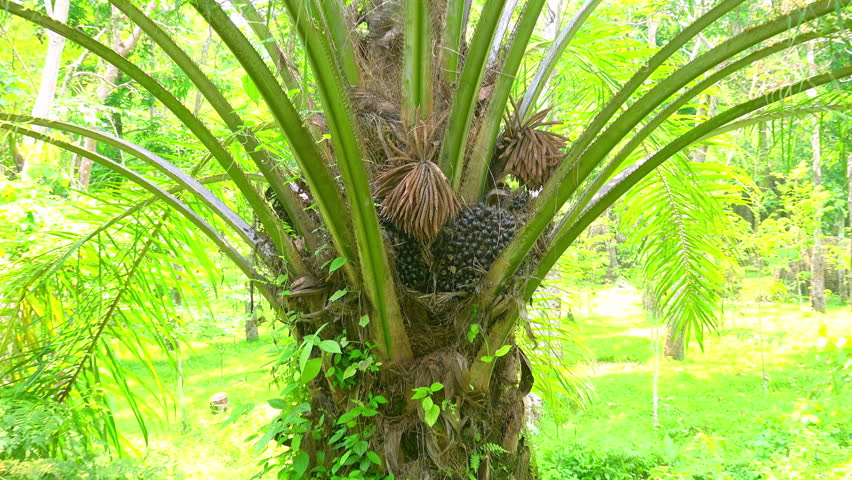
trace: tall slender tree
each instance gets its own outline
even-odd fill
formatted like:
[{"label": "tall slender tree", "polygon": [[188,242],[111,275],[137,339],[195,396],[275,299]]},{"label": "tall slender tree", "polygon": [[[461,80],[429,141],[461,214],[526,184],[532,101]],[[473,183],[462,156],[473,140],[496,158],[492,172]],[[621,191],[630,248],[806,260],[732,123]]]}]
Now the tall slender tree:
[{"label": "tall slender tree", "polygon": [[[112,40],[111,47],[115,53],[125,57],[132,52],[142,35],[142,30],[137,25],[133,28],[128,38],[122,39],[122,18],[117,10],[113,9],[113,14],[110,20]],[[104,72],[99,78],[101,82],[96,89],[95,98],[95,107],[86,120],[95,127],[98,121],[97,117],[101,106],[116,87],[115,83],[119,77],[120,71],[114,64],[108,64]],[[90,181],[93,160],[82,157],[77,175],[77,181],[82,188],[87,188]],[[86,138],[84,146],[90,152],[96,152],[97,143],[94,139]],[[149,14],[157,2],[151,2],[145,9]]]},{"label": "tall slender tree", "polygon": [[[52,118],[52,111],[61,64],[61,60],[66,38],[47,29],[48,46],[45,57],[37,96],[31,112],[32,116],[37,117]],[[70,0],[44,0],[44,5],[48,15],[60,22],[67,22],[70,5]],[[27,171],[26,158],[21,158],[17,163],[22,175]]]},{"label": "tall slender tree", "polygon": [[[826,309],[825,288],[825,261],[823,243],[822,221],[823,213],[821,207],[816,213],[816,227],[813,233],[813,245],[811,255],[811,289],[810,294],[812,307],[818,312],[825,313]],[[810,136],[812,161],[811,165],[814,190],[817,191],[823,188],[822,176],[822,148],[821,141],[822,117],[817,114],[814,118],[815,124]],[[816,64],[814,43],[808,45],[807,58],[812,72]],[[807,94],[812,97],[816,97],[816,91],[810,90]]]}]

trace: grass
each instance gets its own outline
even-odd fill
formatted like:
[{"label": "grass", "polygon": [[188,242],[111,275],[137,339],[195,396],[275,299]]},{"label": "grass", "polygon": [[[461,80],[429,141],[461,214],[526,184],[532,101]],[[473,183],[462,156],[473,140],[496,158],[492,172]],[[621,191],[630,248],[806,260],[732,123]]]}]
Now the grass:
[{"label": "grass", "polygon": [[[269,331],[257,341],[248,344],[236,334],[211,339],[194,341],[183,348],[181,366],[183,377],[183,400],[177,392],[177,375],[163,358],[154,363],[161,380],[172,392],[165,412],[161,407],[157,412],[161,420],[149,426],[149,443],[147,447],[131,412],[126,406],[118,405],[116,418],[120,431],[127,432],[129,442],[155,462],[165,461],[174,465],[172,478],[188,480],[209,480],[218,479],[239,480],[251,478],[259,469],[257,465],[261,458],[249,437],[276,415],[277,411],[267,405],[267,399],[276,398],[279,388],[270,383],[269,365],[277,356],[278,347]],[[219,392],[227,393],[230,410],[225,414],[213,414],[209,408],[209,398]],[[126,360],[124,365],[143,381],[150,380],[150,376],[136,361]],[[250,409],[249,413],[223,427],[231,413]],[[153,398],[146,394],[141,397],[150,407],[156,403]]]},{"label": "grass", "polygon": [[[766,287],[764,279],[748,278],[740,298],[726,307],[721,333],[707,336],[703,350],[692,344],[684,362],[661,359],[659,367],[659,422],[654,426],[652,413],[654,361],[653,340],[655,329],[642,310],[638,291],[621,285],[596,290],[575,312],[579,338],[596,356],[580,368],[594,388],[594,399],[585,409],[574,411],[567,422],[557,425],[546,417],[534,439],[544,480],[619,478],[842,478],[852,470],[852,456],[849,452],[852,424],[847,405],[852,405],[852,387],[837,389],[840,348],[835,345],[852,330],[852,310],[836,305],[827,315],[818,315],[802,304],[771,304],[755,302]],[[172,463],[175,479],[243,480],[256,473],[259,459],[252,442],[244,440],[277,413],[265,401],[277,396],[277,387],[270,385],[269,367],[277,349],[268,331],[259,342],[247,344],[236,333],[213,340],[195,341],[183,352],[184,410],[181,416],[176,395],[171,398],[162,424],[152,425],[148,449],[137,432],[128,438],[153,461]],[[231,410],[253,405],[252,412],[224,428],[220,425],[228,415],[212,415],[208,409],[208,397],[220,391],[228,393]],[[139,432],[128,409],[118,406],[118,424],[126,431]],[[174,392],[178,382],[163,359],[157,365],[165,385]],[[129,359],[125,365],[145,381],[143,368]],[[763,477],[748,476],[759,470],[772,473]]]},{"label": "grass", "polygon": [[[852,402],[850,387],[837,391],[836,374],[843,361],[837,344],[852,330],[852,313],[849,308],[835,308],[822,316],[799,304],[766,304],[757,302],[763,279],[748,279],[739,300],[726,308],[723,326],[719,334],[706,337],[703,351],[692,344],[685,361],[661,360],[659,367],[659,424],[653,423],[654,326],[642,311],[639,293],[628,287],[614,287],[598,291],[589,316],[577,316],[580,337],[597,358],[583,369],[594,388],[596,400],[584,410],[579,410],[565,424],[546,423],[536,439],[551,463],[566,459],[558,451],[571,448],[602,453],[612,452],[608,464],[621,455],[650,458],[647,475],[656,465],[658,478],[737,478],[736,470],[771,471],[772,465],[759,465],[763,454],[767,463],[794,454],[792,445],[814,434],[821,437],[811,445],[815,448],[834,451],[799,462],[805,478],[848,478],[852,457],[848,450],[852,424],[848,410]],[[610,478],[647,478],[644,473],[632,472],[636,475]],[[770,448],[775,440],[784,443],[775,450]],[[797,478],[793,473],[773,478]],[[544,466],[558,472],[559,466]]]}]

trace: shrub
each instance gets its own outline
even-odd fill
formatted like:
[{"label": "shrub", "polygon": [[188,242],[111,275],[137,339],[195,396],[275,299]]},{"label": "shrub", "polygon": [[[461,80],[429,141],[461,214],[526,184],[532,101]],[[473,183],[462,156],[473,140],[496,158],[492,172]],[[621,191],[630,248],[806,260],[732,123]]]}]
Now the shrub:
[{"label": "shrub", "polygon": [[650,478],[651,473],[654,468],[665,463],[663,459],[655,454],[640,454],[617,450],[603,450],[586,445],[569,443],[555,448],[542,447],[539,457],[539,470],[542,480],[637,480]]}]

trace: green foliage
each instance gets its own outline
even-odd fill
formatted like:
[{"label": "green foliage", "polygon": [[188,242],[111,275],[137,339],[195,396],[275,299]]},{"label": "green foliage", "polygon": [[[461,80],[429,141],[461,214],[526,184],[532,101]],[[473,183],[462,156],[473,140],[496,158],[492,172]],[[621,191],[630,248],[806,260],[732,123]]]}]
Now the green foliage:
[{"label": "green foliage", "polygon": [[[371,450],[369,442],[377,428],[369,422],[388,401],[383,396],[370,393],[364,402],[355,400],[348,410],[335,419],[328,416],[327,412],[312,412],[310,404],[305,401],[303,385],[315,379],[322,370],[324,357],[329,365],[324,374],[337,389],[349,390],[357,388],[362,375],[376,373],[381,363],[377,362],[370,346],[362,347],[342,335],[333,340],[319,338],[324,326],[315,333],[304,337],[302,343],[284,349],[275,364],[276,375],[285,383],[280,397],[267,401],[272,408],[280,409],[281,413],[250,438],[257,438],[255,445],[258,452],[264,452],[271,440],[279,445],[286,444],[287,449],[268,456],[261,462],[262,470],[256,475],[256,479],[285,465],[290,465],[279,473],[289,478],[385,480],[388,475],[381,473],[379,456]],[[324,452],[316,452],[320,457],[317,466],[308,471],[308,450],[302,447],[309,442],[325,441],[327,439],[334,456],[328,460],[331,466],[326,471]],[[312,358],[315,351],[320,355]]]},{"label": "green foliage", "polygon": [[779,194],[779,205],[766,220],[761,223],[755,235],[753,248],[763,264],[770,271],[789,270],[798,271],[798,264],[809,257],[809,250],[813,244],[813,232],[821,223],[821,213],[830,209],[828,203],[830,196],[822,187],[815,188],[809,177],[809,168],[802,162],[784,178],[779,175],[783,182],[778,188]]},{"label": "green foliage", "polygon": [[[732,218],[725,212],[724,205],[741,203],[745,189],[749,182],[742,172],[734,168],[712,163],[691,163],[675,161],[660,168],[628,196],[621,219],[625,227],[630,226],[638,229],[629,238],[629,243],[637,249],[641,264],[642,281],[651,286],[658,305],[662,307],[662,317],[678,331],[684,331],[686,344],[693,336],[702,346],[704,327],[717,328],[717,311],[728,282],[728,275],[738,269],[733,246],[724,242],[735,232]],[[649,217],[669,219],[661,222],[649,221]]]},{"label": "green foliage", "polygon": [[[370,423],[386,400],[365,387],[380,365],[373,356],[409,361],[408,337],[384,243],[369,185],[374,164],[365,162],[361,113],[353,102],[360,78],[342,4],[287,1],[291,26],[279,26],[280,7],[271,1],[264,21],[249,2],[239,2],[257,39],[247,39],[230,3],[195,0],[197,15],[179,7],[145,16],[127,1],[114,1],[162,50],[147,48],[126,57],[98,43],[87,25],[112,25],[112,10],[106,5],[75,5],[67,27],[12,1],[0,5],[13,14],[0,65],[20,63],[23,71],[0,69],[0,109],[25,110],[33,81],[22,82],[36,58],[19,59],[18,35],[33,52],[44,48],[28,37],[43,36],[42,27],[53,28],[79,44],[66,57],[92,52],[117,65],[124,83],[105,101],[112,121],[98,120],[100,126],[161,154],[172,163],[160,162],[119,140],[101,140],[101,162],[117,173],[96,177],[95,189],[69,193],[62,169],[74,170],[72,158],[52,146],[28,145],[22,149],[33,175],[70,201],[45,201],[47,187],[30,196],[12,191],[3,183],[2,230],[14,240],[0,244],[0,377],[27,394],[80,406],[78,413],[106,420],[90,427],[117,449],[121,443],[112,415],[111,397],[122,397],[144,440],[151,406],[138,401],[144,388],[152,390],[153,406],[167,407],[159,366],[181,367],[172,352],[178,333],[217,338],[226,332],[213,317],[192,314],[219,293],[224,275],[217,251],[223,251],[270,301],[273,320],[290,321],[301,342],[277,357],[273,370],[287,386],[270,405],[283,413],[259,435],[258,451],[275,441],[288,447],[264,460],[264,472],[289,465],[282,475],[325,477],[376,478],[380,458],[368,448],[376,432]],[[527,213],[531,221],[488,277],[483,289],[511,287],[540,239],[551,258],[569,246],[554,240],[548,229],[567,201],[576,200],[577,215],[620,164],[616,161],[601,169],[609,154],[676,93],[761,42],[826,14],[844,15],[847,2],[814,2],[788,17],[748,30],[716,20],[741,2],[725,0],[708,11],[693,12],[690,5],[628,5],[630,20],[621,26],[624,4],[607,5],[586,24],[598,1],[589,0],[557,39],[533,28],[543,1],[529,1],[512,36],[505,41],[510,56],[488,61],[504,1],[473,2],[472,36],[465,33],[465,2],[450,0],[450,52],[441,52],[451,83],[438,85],[450,117],[443,138],[442,165],[456,188],[470,169],[470,139],[484,131],[477,153],[493,151],[503,108],[516,75],[520,91],[535,65],[518,66],[526,52],[532,64],[551,43],[553,50],[525,103],[535,103],[542,88],[568,121],[564,129],[574,140],[567,160]],[[714,307],[725,290],[733,254],[717,237],[725,234],[723,204],[738,202],[740,195],[717,164],[675,164],[659,171],[630,202],[625,219],[640,239],[634,246],[670,322],[701,340],[702,329],[718,324]],[[484,339],[487,351],[467,359],[491,364],[509,353],[536,365],[535,386],[554,407],[585,396],[571,356],[547,354],[575,348],[572,311],[560,305],[553,314],[530,308],[525,354],[503,338],[492,342],[488,318],[470,324],[468,342]],[[312,288],[311,276],[332,295],[314,311],[350,308],[368,334],[347,339],[345,329],[328,338],[277,303],[281,298],[298,296],[290,281]],[[290,179],[303,175],[320,213],[285,230],[253,184],[263,178],[284,199]],[[434,57],[430,13],[410,2],[406,62],[409,72],[426,72]],[[91,106],[67,97],[90,96],[99,60],[83,57],[66,72],[74,94],[61,96],[59,113],[79,121]],[[570,287],[598,282],[605,255],[592,234],[563,264],[571,270]],[[331,418],[309,408],[304,385],[326,381],[349,401]],[[656,149],[703,119],[696,112],[711,105],[688,105],[664,125],[665,133],[632,146]],[[18,455],[56,455],[38,450],[63,427],[45,419],[46,437],[12,432]],[[434,400],[440,390],[435,384],[414,390],[427,426],[455,406]],[[407,75],[409,105],[428,110],[433,79]],[[314,472],[304,441],[330,438],[335,457]],[[71,128],[44,140],[81,155],[81,130]],[[472,453],[471,465],[504,453],[490,443]],[[225,183],[205,190],[190,179],[206,174],[221,175]],[[7,130],[45,122],[5,116],[1,126]],[[491,313],[497,291],[484,291],[475,308]],[[472,121],[488,100],[491,122],[483,129]],[[125,367],[129,358],[148,374],[146,383]],[[601,174],[591,191],[577,195],[588,175]],[[481,190],[488,159],[481,159],[474,190]],[[810,209],[805,191],[785,199]],[[758,8],[749,21],[772,19],[777,15]],[[51,207],[63,204],[58,222],[46,222]],[[668,17],[700,20],[689,29]],[[520,314],[536,286],[516,302]],[[745,95],[738,93],[720,103],[737,105]],[[222,377],[225,346],[216,344]],[[543,281],[550,265],[530,279]],[[266,232],[248,224],[253,216]],[[496,95],[487,95],[497,76]],[[548,88],[549,71],[559,70]],[[269,66],[275,64],[286,88]],[[791,223],[803,220],[790,210]],[[739,118],[738,109],[723,123]],[[837,265],[847,257],[835,252]],[[236,138],[244,149],[231,148]]]},{"label": "green foliage", "polygon": [[428,427],[433,427],[437,421],[442,411],[442,407],[440,403],[436,403],[432,395],[442,390],[445,387],[440,383],[436,382],[427,387],[415,387],[411,400],[419,400],[422,410],[423,421]]},{"label": "green foliage", "polygon": [[27,461],[5,460],[0,460],[0,475],[5,480],[60,480],[75,479],[98,480],[162,480],[179,478],[173,472],[173,468],[157,464],[149,465],[141,461],[127,458],[111,459],[107,457],[100,457],[92,461],[85,461],[79,458],[72,461],[65,461],[49,459],[43,459]]},{"label": "green foliage", "polygon": [[331,365],[324,374],[338,387],[350,390],[361,380],[361,374],[378,372],[381,362],[377,362],[375,357],[371,352],[370,345],[360,348],[356,343],[348,341],[344,336],[336,341],[337,351],[325,350],[331,354]]},{"label": "green foliage", "polygon": [[[480,469],[483,461],[491,463],[492,458],[499,458],[500,455],[507,453],[501,446],[493,443],[484,443],[474,451],[470,456],[468,478],[470,480],[477,480],[476,474]],[[505,471],[499,469],[497,471]]]},{"label": "green foliage", "polygon": [[[263,468],[254,478],[259,478],[269,471],[278,470],[283,463],[289,466],[279,472],[279,477],[295,479],[303,478],[337,480],[349,479],[366,480],[392,480],[392,476],[382,473],[380,457],[370,449],[370,440],[375,433],[376,426],[367,422],[376,416],[381,405],[388,403],[384,397],[370,395],[365,403],[357,402],[336,420],[320,414],[314,422],[304,416],[311,410],[307,403],[293,404],[283,399],[269,400],[270,407],[282,409],[281,415],[260,430],[263,434],[257,442],[258,450],[263,451],[269,441],[276,440],[279,444],[286,443],[288,448],[273,458],[267,458],[261,463]],[[328,445],[334,457],[330,459],[330,469],[323,467],[325,459],[321,458],[318,466],[308,471],[308,452],[301,447],[306,443],[321,441],[328,437]],[[314,453],[324,458],[324,450],[319,450]],[[320,434],[326,431],[330,436]]]},{"label": "green foliage", "polygon": [[[653,425],[651,413],[653,371],[652,328],[641,313],[639,297],[620,286],[598,290],[595,316],[577,315],[578,335],[585,339],[597,360],[582,362],[596,395],[585,407],[560,420],[549,411],[533,438],[540,453],[537,464],[544,478],[606,478],[571,473],[570,464],[583,473],[586,465],[594,465],[614,478],[636,478],[710,480],[730,478],[740,480],[803,478],[844,479],[844,468],[851,459],[848,449],[851,417],[848,411],[850,370],[848,336],[850,321],[847,308],[833,308],[822,318],[795,305],[755,303],[767,290],[772,278],[746,278],[741,296],[726,308],[721,334],[707,339],[707,349],[682,362],[664,361],[659,366],[659,425]],[[767,392],[762,389],[761,349],[765,358]]]},{"label": "green foliage", "polygon": [[12,391],[5,391],[0,397],[0,478],[11,480],[63,480],[67,479],[136,480],[150,480],[172,478],[167,463],[151,463],[131,458],[115,459],[110,457],[104,446],[96,440],[100,437],[99,426],[92,423],[93,414],[85,411],[88,407],[68,407],[48,399],[37,399],[16,395],[10,395]]},{"label": "green foliage", "polygon": [[[335,452],[330,472],[326,472],[323,468],[315,468],[311,473],[311,478],[328,478],[332,480],[341,480],[345,478],[361,480],[392,480],[393,476],[382,473],[380,457],[370,449],[369,439],[374,435],[376,426],[364,421],[378,414],[378,408],[388,402],[384,397],[369,395],[367,402],[363,404],[357,404],[347,412],[340,416],[332,427],[333,434],[329,439],[329,443]],[[338,474],[345,467],[349,472],[345,477]]]},{"label": "green foliage", "polygon": [[562,443],[562,449],[549,449],[545,448],[538,461],[539,469],[542,480],[577,480],[596,479],[619,480],[634,480],[651,478],[652,470],[659,465],[661,461],[659,457],[615,450],[603,451],[597,448],[570,443]]},{"label": "green foliage", "polygon": [[81,415],[68,407],[49,400],[38,400],[16,395],[10,397],[10,392],[3,392],[0,402],[0,459],[28,460],[33,458],[70,457],[86,453],[87,444],[86,435],[94,432],[86,432],[85,424],[80,424]]}]

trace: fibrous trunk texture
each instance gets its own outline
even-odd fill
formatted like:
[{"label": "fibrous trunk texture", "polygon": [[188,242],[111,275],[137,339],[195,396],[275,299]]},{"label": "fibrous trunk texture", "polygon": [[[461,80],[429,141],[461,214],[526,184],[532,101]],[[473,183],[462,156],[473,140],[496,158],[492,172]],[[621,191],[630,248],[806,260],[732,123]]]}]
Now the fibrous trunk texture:
[{"label": "fibrous trunk texture", "polygon": [[[408,290],[402,300],[414,352],[414,360],[370,369],[375,359],[362,355],[369,330],[358,326],[360,298],[332,303],[333,309],[317,308],[327,304],[328,293],[297,293],[289,307],[314,312],[301,315],[304,321],[297,323],[297,337],[305,337],[319,324],[325,325],[320,337],[335,340],[342,346],[341,354],[324,356],[324,372],[308,383],[310,411],[302,415],[308,423],[300,448],[309,454],[311,478],[331,478],[315,472],[333,472],[345,479],[347,473],[363,467],[358,464],[337,466],[347,449],[342,439],[355,437],[364,442],[363,447],[381,456],[381,464],[375,466],[376,473],[393,475],[399,479],[536,479],[529,442],[525,436],[524,397],[530,392],[533,382],[530,366],[522,350],[512,344],[505,354],[494,359],[491,380],[487,391],[472,391],[469,367],[482,343],[472,331],[470,319],[459,315],[457,307],[446,294],[419,294]],[[422,399],[413,399],[415,391],[437,384],[441,387],[429,395],[429,402],[440,408],[430,423]],[[359,417],[357,413],[365,406],[375,409],[369,416]],[[316,348],[310,357],[319,358],[325,355]],[[354,365],[351,377],[340,373]],[[382,402],[371,403],[381,396]]]}]

